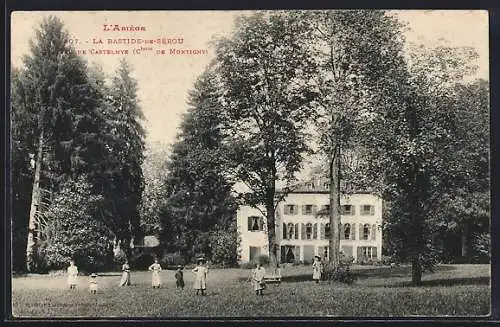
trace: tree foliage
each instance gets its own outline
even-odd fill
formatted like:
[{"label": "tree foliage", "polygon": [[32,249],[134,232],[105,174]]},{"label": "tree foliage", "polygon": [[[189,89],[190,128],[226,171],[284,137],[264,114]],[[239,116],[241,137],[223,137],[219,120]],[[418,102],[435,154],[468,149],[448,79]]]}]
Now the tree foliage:
[{"label": "tree foliage", "polygon": [[267,219],[267,232],[270,256],[276,264],[275,212],[279,201],[276,191],[276,182],[284,185],[282,195],[286,195],[286,190],[295,180],[295,175],[301,168],[302,157],[307,151],[304,129],[306,125],[306,120],[310,113],[312,93],[306,82],[310,75],[309,63],[311,59],[302,43],[307,29],[305,23],[296,13],[268,12],[241,17],[237,20],[234,33],[228,38],[219,39],[216,44],[216,66],[220,81],[221,94],[219,100],[223,108],[224,128],[227,143],[233,151],[229,153],[230,159],[234,164],[231,171],[234,179],[243,183],[249,192],[242,194],[245,204],[258,208]]},{"label": "tree foliage", "polygon": [[110,230],[99,218],[100,212],[99,208],[103,205],[104,199],[101,195],[93,194],[92,185],[82,176],[75,181],[71,180],[64,184],[54,199],[52,205],[46,214],[48,220],[47,233],[41,246],[40,253],[44,258],[46,267],[52,269],[61,269],[68,265],[70,260],[74,259],[79,267],[88,272],[106,267],[112,257],[112,239]]},{"label": "tree foliage", "polygon": [[227,177],[226,171],[229,163],[226,159],[225,147],[222,143],[221,122],[220,108],[217,104],[215,79],[213,73],[209,70],[198,79],[189,95],[190,108],[183,118],[181,130],[173,147],[167,166],[167,173],[165,184],[167,197],[160,210],[160,217],[162,225],[162,240],[164,248],[169,252],[180,252],[188,261],[200,253],[210,258],[211,252],[209,238],[209,232],[217,226],[224,228],[229,226],[235,215],[235,201],[231,193],[232,183]]},{"label": "tree foliage", "polygon": [[378,98],[379,105],[373,107],[372,118],[367,124],[368,128],[364,129],[366,145],[370,144],[370,164],[372,173],[384,175],[384,193],[387,199],[391,200],[390,211],[385,222],[385,231],[393,246],[396,255],[412,262],[413,283],[420,284],[423,269],[431,269],[437,260],[435,239],[436,223],[442,223],[444,217],[436,214],[449,192],[455,193],[456,187],[463,177],[464,167],[456,148],[458,140],[464,136],[456,134],[456,127],[461,123],[457,119],[459,110],[455,103],[456,95],[453,87],[462,82],[463,72],[473,71],[471,61],[475,56],[473,52],[449,48],[432,50],[417,48],[407,56],[406,61],[395,74],[387,76],[394,82],[382,86],[382,97]]}]

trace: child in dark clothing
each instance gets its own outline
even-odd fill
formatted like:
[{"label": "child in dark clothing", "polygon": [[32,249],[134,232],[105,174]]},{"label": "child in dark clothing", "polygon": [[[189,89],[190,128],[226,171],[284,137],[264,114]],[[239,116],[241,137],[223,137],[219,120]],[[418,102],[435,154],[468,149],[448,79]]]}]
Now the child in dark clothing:
[{"label": "child in dark clothing", "polygon": [[185,284],[184,285],[183,274],[182,268],[180,265],[175,273],[176,285],[177,290],[178,288],[183,289]]}]

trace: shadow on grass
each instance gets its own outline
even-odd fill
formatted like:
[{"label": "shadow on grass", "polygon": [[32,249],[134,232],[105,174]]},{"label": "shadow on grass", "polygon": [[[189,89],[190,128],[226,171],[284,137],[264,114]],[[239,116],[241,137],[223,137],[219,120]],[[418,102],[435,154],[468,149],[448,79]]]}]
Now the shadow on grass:
[{"label": "shadow on grass", "polygon": [[[368,278],[381,278],[400,277],[404,277],[411,276],[411,266],[406,266],[391,267],[383,266],[377,266],[364,269],[352,269],[353,274],[355,274],[357,278],[363,279]],[[435,272],[451,271],[457,268],[450,266],[435,266]]]},{"label": "shadow on grass", "polygon": [[[454,286],[477,285],[490,285],[490,278],[486,276],[482,276],[480,277],[473,277],[457,278],[441,279],[423,280],[418,287],[449,287]],[[381,286],[390,288],[413,287],[417,287],[410,282],[412,281],[404,281],[402,282],[397,282],[393,284],[377,285],[370,285],[370,287],[381,287]]]}]

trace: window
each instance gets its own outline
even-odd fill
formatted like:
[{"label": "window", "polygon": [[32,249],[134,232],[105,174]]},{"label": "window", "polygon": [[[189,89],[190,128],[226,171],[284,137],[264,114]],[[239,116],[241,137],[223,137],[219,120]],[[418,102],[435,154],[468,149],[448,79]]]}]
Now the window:
[{"label": "window", "polygon": [[312,239],[312,235],[313,231],[312,225],[311,223],[307,223],[306,226],[306,239]]},{"label": "window", "polygon": [[314,189],[314,184],[311,182],[307,183],[306,184],[306,188],[307,190],[311,190]]},{"label": "window", "polygon": [[331,231],[330,224],[331,223],[327,223],[325,226],[325,238],[327,238],[327,240],[330,236]]},{"label": "window", "polygon": [[344,226],[344,238],[346,239],[350,239],[351,233],[351,227],[349,223],[346,223]]},{"label": "window", "polygon": [[322,209],[325,213],[329,213],[330,209],[330,205],[324,205],[323,204]]},{"label": "window", "polygon": [[264,221],[263,217],[254,216],[250,216],[249,218],[248,216],[248,231],[263,231],[264,229]]},{"label": "window", "polygon": [[261,253],[261,248],[259,247],[250,246],[249,249],[249,260],[251,261],[258,257]]},{"label": "window", "polygon": [[330,183],[324,183],[323,187],[324,185],[324,189],[329,190],[330,188]]},{"label": "window", "polygon": [[302,210],[304,215],[308,215],[313,214],[315,213],[315,209],[314,207],[316,206],[312,205],[304,205]]},{"label": "window", "polygon": [[344,215],[354,215],[354,206],[352,205],[342,205],[341,208],[341,214]]},{"label": "window", "polygon": [[294,235],[294,225],[293,223],[289,223],[287,226],[287,233],[288,239],[292,239]]},{"label": "window", "polygon": [[363,240],[367,240],[369,239],[370,231],[370,226],[369,224],[365,224],[363,227]]},{"label": "window", "polygon": [[358,261],[364,259],[376,259],[377,257],[377,248],[375,247],[359,247],[358,250]]},{"label": "window", "polygon": [[362,205],[361,208],[361,215],[374,215],[374,206],[372,205]]},{"label": "window", "polygon": [[298,213],[298,206],[290,204],[289,205],[285,205],[284,210],[284,214],[289,215],[294,215]]}]

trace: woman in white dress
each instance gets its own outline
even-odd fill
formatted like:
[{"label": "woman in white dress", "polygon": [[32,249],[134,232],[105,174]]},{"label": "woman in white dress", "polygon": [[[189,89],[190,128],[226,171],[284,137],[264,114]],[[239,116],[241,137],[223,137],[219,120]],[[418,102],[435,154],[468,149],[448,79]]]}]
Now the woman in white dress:
[{"label": "woman in white dress", "polygon": [[323,272],[323,265],[319,256],[315,256],[315,261],[314,261],[312,266],[313,270],[313,280],[317,283],[319,283],[321,276]]},{"label": "woman in white dress", "polygon": [[263,291],[265,288],[265,282],[264,280],[266,273],[265,269],[262,267],[260,263],[257,263],[257,265],[253,272],[252,279],[252,281],[254,285],[254,289],[256,293],[256,295],[263,295]]},{"label": "woman in white dress", "polygon": [[130,267],[128,263],[128,260],[126,260],[124,264],[122,266],[122,272],[123,270],[122,277],[120,282],[120,286],[128,286],[131,284],[130,281]]},{"label": "woman in white dress", "polygon": [[195,275],[194,288],[196,290],[196,294],[197,296],[201,290],[201,295],[203,296],[205,295],[206,285],[206,277],[208,272],[208,268],[204,266],[205,260],[201,258],[199,260],[198,258],[197,266],[191,271],[196,274]]},{"label": "woman in white dress", "polygon": [[77,284],[78,269],[76,265],[74,260],[72,260],[70,261],[70,265],[67,269],[68,277],[68,285],[70,289],[75,289]]},{"label": "woman in white dress", "polygon": [[150,267],[149,265],[149,271],[152,271],[152,287],[155,288],[160,288],[161,284],[160,276],[159,274],[162,269],[156,258],[154,262]]}]

